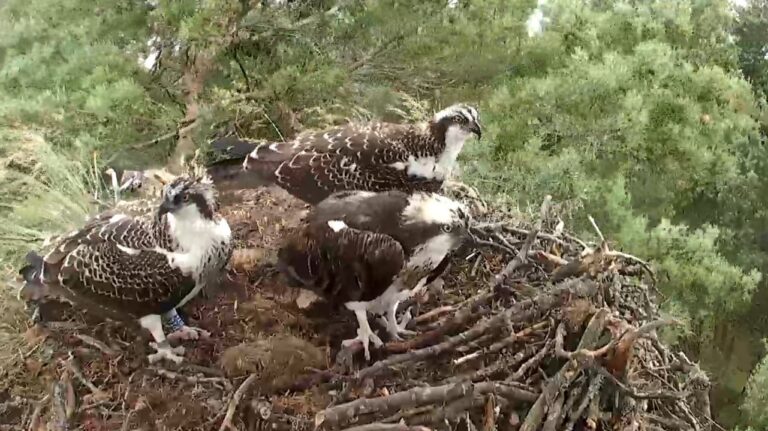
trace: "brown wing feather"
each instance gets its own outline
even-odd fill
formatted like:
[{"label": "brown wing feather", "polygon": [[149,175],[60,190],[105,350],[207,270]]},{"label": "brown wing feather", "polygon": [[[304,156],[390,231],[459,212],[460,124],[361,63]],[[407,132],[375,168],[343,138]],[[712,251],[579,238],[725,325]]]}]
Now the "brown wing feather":
[{"label": "brown wing feather", "polygon": [[279,267],[288,277],[329,300],[342,302],[357,301],[370,301],[381,295],[394,280],[405,264],[405,255],[399,243],[387,235],[350,228],[335,232],[326,225],[302,226],[290,236],[279,252]]},{"label": "brown wing feather", "polygon": [[138,317],[148,314],[168,311],[194,288],[195,283],[192,277],[170,266],[165,255],[154,250],[155,246],[168,250],[170,243],[170,238],[153,229],[153,224],[144,219],[127,217],[114,219],[115,213],[110,211],[98,215],[89,220],[83,228],[63,238],[52,251],[45,255],[42,282],[47,285],[60,287],[59,292],[74,302],[80,302],[87,306],[100,308],[104,311]]},{"label": "brown wing feather", "polygon": [[397,189],[406,191],[421,190],[434,191],[440,188],[440,182],[411,177],[403,170],[394,168],[388,165],[398,162],[406,162],[411,155],[433,155],[437,150],[430,135],[422,133],[413,126],[384,123],[373,123],[364,125],[350,125],[305,135],[284,143],[262,143],[255,148],[255,156],[248,157],[248,169],[275,182],[292,194],[309,203],[317,203],[334,191],[347,190],[360,190],[379,191]]},{"label": "brown wing feather", "polygon": [[74,301],[84,301],[93,305],[120,313],[124,313],[132,317],[140,317],[147,314],[163,313],[173,308],[195,287],[195,281],[190,274],[185,275],[179,270],[170,266],[165,255],[151,250],[142,250],[133,255],[120,250],[114,243],[100,242],[95,244],[82,245],[68,255],[57,271],[57,280],[64,289],[64,294]]}]

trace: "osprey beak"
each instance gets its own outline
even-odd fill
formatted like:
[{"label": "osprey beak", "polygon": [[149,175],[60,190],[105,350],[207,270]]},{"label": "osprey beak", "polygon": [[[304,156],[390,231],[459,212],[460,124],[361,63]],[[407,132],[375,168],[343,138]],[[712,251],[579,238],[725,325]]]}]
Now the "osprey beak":
[{"label": "osprey beak", "polygon": [[164,199],[159,208],[159,215],[162,215],[166,213],[171,212],[174,208],[174,207],[173,203],[166,200],[165,201]]},{"label": "osprey beak", "polygon": [[475,246],[478,242],[478,237],[475,235],[471,226],[468,226],[465,231],[465,241],[468,241],[470,245]]},{"label": "osprey beak", "polygon": [[470,126],[470,132],[474,133],[477,137],[479,140],[481,137],[482,133],[480,124],[477,121]]}]

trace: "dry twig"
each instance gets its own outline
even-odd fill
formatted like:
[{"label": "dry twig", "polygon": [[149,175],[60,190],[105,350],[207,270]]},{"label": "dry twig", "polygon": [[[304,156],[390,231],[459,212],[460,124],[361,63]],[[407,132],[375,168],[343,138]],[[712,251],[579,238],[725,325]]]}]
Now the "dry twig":
[{"label": "dry twig", "polygon": [[250,387],[257,379],[257,374],[251,374],[240,386],[233,395],[228,406],[225,417],[218,431],[224,431],[228,429],[233,431],[237,431],[237,428],[233,425],[232,421],[238,405]]}]

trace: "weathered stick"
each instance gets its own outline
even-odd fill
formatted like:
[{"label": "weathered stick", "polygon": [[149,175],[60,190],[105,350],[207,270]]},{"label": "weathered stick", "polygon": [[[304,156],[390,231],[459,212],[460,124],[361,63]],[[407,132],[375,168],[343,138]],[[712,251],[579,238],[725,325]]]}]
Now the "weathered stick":
[{"label": "weathered stick", "polygon": [[[562,388],[568,387],[573,380],[579,375],[579,368],[575,361],[570,361],[561,368],[559,372],[548,381],[544,387],[542,393],[529,411],[519,431],[536,431],[540,426],[545,417],[550,401],[556,399],[557,395]],[[602,333],[609,315],[609,311],[605,309],[601,309],[593,316],[584,333],[579,344],[579,350],[586,349],[593,349],[596,345]]]},{"label": "weathered stick", "polygon": [[590,297],[597,289],[596,283],[590,280],[570,280],[553,289],[548,293],[540,294],[534,298],[522,301],[488,319],[480,322],[468,330],[450,338],[444,342],[421,349],[389,357],[359,371],[357,377],[358,381],[373,376],[392,366],[408,362],[420,361],[451,349],[456,346],[472,340],[484,334],[491,328],[501,325],[505,325],[509,322],[513,323],[530,321],[534,315],[543,313],[562,303],[566,299],[565,294],[573,295],[579,297]]},{"label": "weathered stick", "polygon": [[362,415],[377,413],[383,415],[389,415],[397,411],[417,407],[428,404],[444,403],[473,394],[482,395],[493,393],[508,399],[525,402],[532,402],[538,398],[537,394],[529,389],[524,389],[517,385],[512,385],[501,382],[484,382],[475,384],[468,382],[432,387],[418,387],[384,397],[372,398],[363,398],[347,403],[328,408],[318,413],[315,418],[315,427],[323,426],[330,428],[345,424]]},{"label": "weathered stick", "polygon": [[230,380],[223,377],[207,377],[189,376],[162,368],[156,367],[146,368],[161,377],[162,377],[174,380],[185,381],[192,384],[201,384],[206,383],[221,384],[225,390],[231,390],[233,386]]},{"label": "weathered stick", "polygon": [[51,407],[54,419],[48,424],[56,430],[66,431],[69,426],[69,421],[66,414],[66,389],[63,383],[59,381],[53,382],[52,392],[53,396],[51,398]]},{"label": "weathered stick", "polygon": [[510,346],[521,339],[529,336],[533,333],[548,326],[549,322],[543,321],[510,335],[501,340],[496,342],[491,345],[464,356],[453,361],[454,364],[458,365],[488,354],[494,354]]},{"label": "weathered stick", "polygon": [[342,431],[431,431],[429,428],[421,426],[410,426],[402,424],[394,424],[374,423],[370,424],[348,428]]},{"label": "weathered stick", "polygon": [[233,431],[237,431],[237,428],[232,424],[232,420],[236,411],[238,405],[251,385],[257,380],[257,374],[251,374],[239,387],[234,394],[228,406],[225,417],[218,431],[224,431],[228,429]]},{"label": "weathered stick", "polygon": [[29,431],[36,431],[40,428],[41,424],[40,425],[42,411],[44,407],[50,398],[50,394],[46,394],[42,399],[37,402],[34,410],[31,416],[29,423]]},{"label": "weathered stick", "polygon": [[[442,325],[434,330],[419,335],[406,341],[398,342],[390,342],[385,345],[386,352],[395,353],[401,353],[424,347],[434,343],[446,334],[451,332],[464,326],[473,319],[483,317],[491,312],[478,309],[485,305],[495,297],[495,292],[492,290],[477,295],[469,300],[452,318]],[[360,344],[360,350],[363,346]]]},{"label": "weathered stick", "polygon": [[61,361],[65,366],[82,384],[86,386],[96,399],[101,400],[109,398],[109,395],[97,387],[89,380],[84,376],[82,372],[79,368],[75,363],[75,358],[70,351],[69,359],[65,361],[63,360]]},{"label": "weathered stick", "polygon": [[551,203],[551,196],[547,195],[542,204],[540,210],[540,217],[535,226],[529,233],[522,247],[513,260],[507,264],[503,271],[495,276],[493,282],[493,286],[495,287],[502,284],[506,279],[510,275],[518,268],[527,262],[527,256],[543,224],[547,217]]}]

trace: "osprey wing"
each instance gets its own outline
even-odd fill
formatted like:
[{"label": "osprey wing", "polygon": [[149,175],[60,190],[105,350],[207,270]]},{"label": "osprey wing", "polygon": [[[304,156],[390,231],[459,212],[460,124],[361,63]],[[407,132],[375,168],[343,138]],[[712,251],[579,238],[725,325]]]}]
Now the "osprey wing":
[{"label": "osprey wing", "polygon": [[352,301],[369,301],[381,295],[394,280],[405,265],[405,254],[401,245],[388,235],[351,228],[346,228],[336,231],[327,224],[321,225],[306,225],[290,236],[279,252],[279,267],[291,280],[333,301],[347,302]]},{"label": "osprey wing", "polygon": [[424,144],[429,138],[413,126],[384,123],[352,124],[323,131],[306,134],[287,142],[268,142],[258,144],[254,142],[225,139],[212,143],[216,150],[228,155],[229,159],[214,163],[207,170],[219,187],[246,188],[275,183],[303,201],[314,204],[319,202],[333,192],[343,190],[366,190],[375,191],[395,189],[413,190],[439,188],[439,183],[410,176],[401,166],[394,167],[408,161],[410,157],[425,155],[430,151]]},{"label": "osprey wing", "polygon": [[[292,144],[285,144],[292,152],[291,158],[279,165],[275,171],[275,180],[279,185],[298,197],[310,203],[317,203],[333,192],[343,190],[356,190],[379,191],[398,189],[409,191],[417,189],[429,188],[431,181],[409,176],[406,170],[394,167],[419,154],[420,150],[418,140],[422,138],[412,127],[382,123],[375,123],[368,125],[351,125],[322,133],[311,134],[299,139]],[[262,145],[263,149],[271,148],[269,145]],[[435,183],[435,188],[439,188],[439,184]]]},{"label": "osprey wing", "polygon": [[148,222],[119,214],[103,213],[92,219],[81,229],[63,238],[54,249],[44,257],[40,280],[47,285],[57,285],[64,296],[74,301],[109,312],[126,313],[134,317],[167,311],[174,306],[196,286],[192,273],[186,273],[170,262],[172,254],[167,249],[167,240],[158,241]]}]

